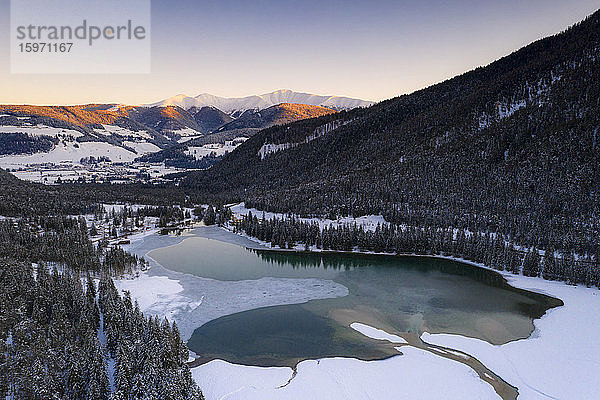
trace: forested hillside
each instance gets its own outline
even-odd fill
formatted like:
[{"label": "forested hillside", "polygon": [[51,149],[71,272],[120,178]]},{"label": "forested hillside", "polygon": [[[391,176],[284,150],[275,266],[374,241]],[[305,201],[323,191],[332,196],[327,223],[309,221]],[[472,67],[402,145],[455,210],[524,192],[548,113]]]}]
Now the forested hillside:
[{"label": "forested hillside", "polygon": [[[188,351],[181,339],[176,325],[143,315],[126,292],[123,297],[116,289],[111,277],[135,272],[146,263],[118,247],[109,247],[105,239],[96,244],[91,241],[84,218],[38,216],[30,219],[0,220],[0,396],[9,399],[45,399],[49,398],[102,400],[107,399],[202,399],[202,394],[192,379],[187,365]],[[154,212],[149,207],[140,213]]]},{"label": "forested hillside", "polygon": [[600,122],[600,11],[558,35],[536,42],[491,64],[425,89],[380,103],[369,108],[336,114],[267,129],[254,136],[209,170],[190,174],[182,185],[204,193],[215,193],[225,199],[245,199],[248,206],[271,211],[294,212],[303,215],[348,215],[381,214],[390,222],[419,227],[460,228],[483,233],[502,233],[513,243],[545,249],[551,248],[581,255],[597,255],[600,244],[600,155],[598,133]]},{"label": "forested hillside", "polygon": [[37,215],[76,215],[93,213],[97,208],[99,203],[124,202],[158,205],[185,204],[189,199],[181,188],[171,185],[114,184],[67,184],[56,186],[51,186],[19,180],[8,172],[0,168],[0,215],[13,217]]},{"label": "forested hillside", "polygon": [[43,264],[34,271],[30,265],[0,258],[0,305],[2,310],[0,324],[0,395],[9,399],[46,399],[50,398],[99,400],[108,399],[161,398],[188,400],[203,398],[186,365],[188,350],[181,340],[176,326],[152,317],[146,319],[128,296],[120,297],[109,278],[102,279],[99,290],[93,280],[88,277],[85,291],[80,279],[67,273],[49,272]]}]

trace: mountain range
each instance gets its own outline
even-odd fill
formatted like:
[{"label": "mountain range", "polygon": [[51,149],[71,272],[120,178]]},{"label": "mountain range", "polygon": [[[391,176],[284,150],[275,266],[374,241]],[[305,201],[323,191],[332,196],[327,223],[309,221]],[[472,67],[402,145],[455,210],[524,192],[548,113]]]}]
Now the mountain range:
[{"label": "mountain range", "polygon": [[[248,137],[259,130],[273,125],[293,122],[305,118],[311,118],[336,112],[334,109],[312,104],[298,103],[305,100],[314,103],[328,103],[340,108],[369,104],[360,100],[337,97],[318,96],[287,91],[279,91],[266,96],[253,96],[243,99],[224,99],[206,95],[203,102],[197,101],[192,106],[186,102],[179,103],[184,107],[164,101],[162,105],[136,106],[113,104],[93,104],[65,106],[0,105],[0,149],[0,154],[26,154],[38,151],[51,150],[57,142],[57,136],[67,137],[69,143],[82,142],[100,142],[122,147],[136,153],[140,143],[155,146],[159,150],[215,132],[235,131],[231,138],[242,136]],[[151,148],[143,144],[145,151]],[[224,107],[224,111],[213,104]],[[256,99],[264,99],[257,103]]]},{"label": "mountain range", "polygon": [[[210,160],[203,160],[199,162],[190,154],[190,149],[235,140],[237,144],[242,143],[237,140],[251,137],[262,129],[273,126],[286,124],[304,119],[334,114],[338,113],[330,108],[300,104],[283,103],[260,110],[248,110],[244,112],[237,118],[231,120],[208,134],[192,138],[154,153],[147,154],[139,158],[139,161],[156,163],[163,162],[169,165],[187,168],[194,168],[207,167],[218,161],[221,157]],[[199,112],[208,112],[216,109],[204,106]]]},{"label": "mountain range", "polygon": [[228,98],[216,96],[205,93],[192,97],[182,94],[150,104],[145,105],[150,107],[161,106],[176,106],[187,110],[193,108],[201,108],[207,106],[214,107],[228,114],[237,115],[247,110],[260,110],[283,103],[311,105],[329,108],[336,110],[346,110],[359,107],[367,107],[375,103],[358,99],[336,96],[326,96],[297,92],[287,89],[283,89],[269,93],[237,98]]}]

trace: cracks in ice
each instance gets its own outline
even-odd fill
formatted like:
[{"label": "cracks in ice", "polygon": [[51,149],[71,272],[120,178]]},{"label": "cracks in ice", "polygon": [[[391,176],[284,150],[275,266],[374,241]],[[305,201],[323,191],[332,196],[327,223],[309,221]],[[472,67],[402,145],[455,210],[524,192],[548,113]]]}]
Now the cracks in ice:
[{"label": "cracks in ice", "polygon": [[222,396],[217,399],[219,400],[223,400],[243,390],[248,388],[253,389],[257,388],[253,386],[242,386],[237,389]]},{"label": "cracks in ice", "polygon": [[[290,384],[293,379],[297,376],[297,364],[293,367],[292,371],[293,370],[292,374],[288,381],[284,384],[280,386],[276,387],[276,389],[280,389],[284,388]],[[317,365],[319,362],[320,361],[317,361]]]}]

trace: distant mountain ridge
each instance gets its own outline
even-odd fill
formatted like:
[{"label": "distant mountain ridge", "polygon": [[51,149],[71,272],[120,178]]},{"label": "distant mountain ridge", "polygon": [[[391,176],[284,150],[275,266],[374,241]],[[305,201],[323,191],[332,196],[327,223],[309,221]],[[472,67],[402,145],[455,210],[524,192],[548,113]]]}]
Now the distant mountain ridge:
[{"label": "distant mountain ridge", "polygon": [[[210,134],[194,138],[151,154],[147,154],[139,158],[140,161],[149,162],[163,162],[185,168],[195,168],[200,165],[204,167],[208,166],[204,161],[200,164],[195,162],[195,157],[189,154],[191,149],[213,143],[223,143],[240,139],[250,138],[262,129],[306,119],[338,114],[338,112],[328,108],[301,104],[282,103],[262,110],[248,110],[242,113],[237,119],[233,119]],[[211,165],[220,160],[221,155],[210,160]],[[149,108],[152,110],[160,109],[165,110],[174,106]],[[209,107],[204,107],[200,110],[217,110]]]},{"label": "distant mountain ridge", "polygon": [[319,106],[314,106],[302,104],[282,103],[260,110],[246,110],[237,118],[222,126],[218,131],[237,129],[263,129],[275,125],[280,125],[293,122],[304,119],[313,118],[336,113],[333,109]]},{"label": "distant mountain ridge", "polygon": [[[162,149],[217,132],[230,132],[226,135],[230,140],[239,136],[249,137],[258,130],[275,125],[293,122],[301,119],[317,117],[352,108],[368,106],[373,103],[357,99],[334,96],[320,96],[288,90],[281,90],[270,93],[242,98],[225,98],[202,93],[194,98],[182,95],[149,105],[99,104],[89,104],[68,106],[0,105],[0,135],[0,152],[4,155],[2,146],[7,147],[6,151],[15,154],[34,152],[38,149],[52,147],[57,135],[70,135],[77,142],[104,142],[132,151],[141,146],[147,151],[151,148],[142,144],[147,143]],[[22,147],[18,141],[28,141]],[[26,136],[36,136],[33,141]]]},{"label": "distant mountain ridge", "polygon": [[[208,136],[215,131],[221,134],[213,137],[220,143],[225,139],[232,140],[238,137],[248,138],[261,129],[275,125],[336,113],[333,109],[312,105],[283,103],[260,110],[255,109],[243,111],[235,118],[213,106],[193,107],[186,109],[177,106],[147,107],[107,104],[91,104],[75,106],[52,106],[0,105],[0,155],[7,154],[17,155],[22,154],[49,153],[58,147],[81,153],[78,143],[88,142],[95,143],[104,143],[124,149],[134,154],[140,155],[174,147],[179,148],[179,144]],[[92,153],[82,155],[98,157],[102,154]],[[113,153],[122,151],[117,148],[113,148]],[[98,146],[85,146],[94,149]]]},{"label": "distant mountain ridge", "polygon": [[373,102],[353,98],[338,96],[326,96],[297,92],[287,89],[283,89],[269,93],[237,98],[229,98],[216,96],[206,93],[201,94],[193,97],[182,94],[165,99],[158,102],[145,105],[149,107],[162,106],[177,106],[185,109],[189,109],[193,107],[199,108],[207,106],[215,107],[224,112],[230,114],[237,112],[242,112],[248,110],[260,110],[283,103],[312,105],[330,108],[336,110],[345,110],[360,107],[367,107],[375,103]]}]

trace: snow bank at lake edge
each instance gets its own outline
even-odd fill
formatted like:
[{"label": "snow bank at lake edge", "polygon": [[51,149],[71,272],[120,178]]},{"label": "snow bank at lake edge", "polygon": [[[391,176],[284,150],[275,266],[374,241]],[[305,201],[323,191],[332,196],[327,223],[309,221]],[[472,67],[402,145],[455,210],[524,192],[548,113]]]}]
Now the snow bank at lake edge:
[{"label": "snow bank at lake edge", "polygon": [[213,400],[226,398],[231,400],[276,399],[294,400],[315,399],[340,400],[364,399],[393,400],[401,399],[428,400],[440,398],[442,393],[445,400],[462,400],[469,398],[482,400],[499,398],[492,387],[480,379],[474,371],[463,364],[434,355],[426,351],[412,347],[403,347],[401,355],[378,361],[365,361],[349,358],[328,358],[317,360],[307,360],[298,364],[296,376],[288,367],[252,367],[233,364],[220,360],[216,360],[192,369],[193,378],[199,384],[207,400]]},{"label": "snow bank at lake edge", "polygon": [[[356,223],[357,225],[361,225],[365,230],[374,231],[378,225],[388,225],[383,216],[379,215],[366,215],[368,216],[355,217],[342,217],[336,220],[320,218],[311,218],[295,217],[299,220],[306,222],[317,222],[322,230],[323,227],[338,227]],[[267,220],[274,218],[283,219],[287,218],[287,214],[279,213],[266,212],[252,208],[246,208],[244,202],[231,206],[230,209],[234,215],[238,217],[248,215],[249,212],[260,219],[264,215]]]},{"label": "snow bank at lake edge", "polygon": [[549,295],[560,298],[564,302],[564,306],[549,310],[542,318],[534,321],[535,329],[530,338],[511,342],[504,345],[494,346],[482,340],[447,334],[423,334],[422,339],[429,343],[460,350],[475,357],[505,380],[519,389],[519,399],[595,399],[600,391],[600,349],[596,336],[600,330],[600,292],[596,289],[567,285],[561,282],[554,282],[503,273],[509,284],[515,287]]}]

